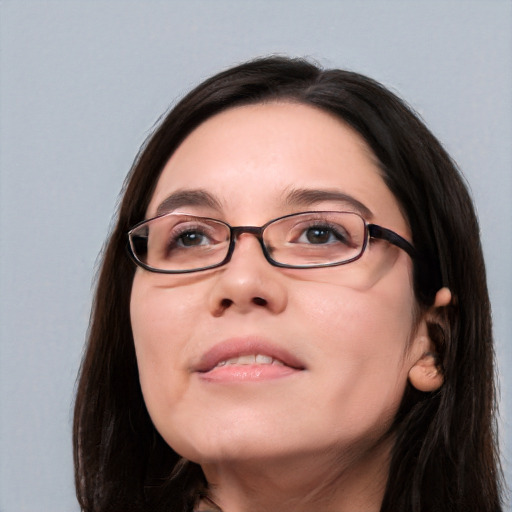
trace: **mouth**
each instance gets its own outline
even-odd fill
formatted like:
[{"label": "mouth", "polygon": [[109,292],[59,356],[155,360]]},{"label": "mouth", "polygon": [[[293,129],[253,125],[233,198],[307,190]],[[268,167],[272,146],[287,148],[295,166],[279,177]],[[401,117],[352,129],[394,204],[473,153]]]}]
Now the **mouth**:
[{"label": "mouth", "polygon": [[203,379],[213,381],[222,381],[226,382],[263,380],[283,377],[298,373],[306,369],[303,363],[295,356],[286,350],[265,341],[256,339],[233,339],[217,344],[205,353],[194,370]]},{"label": "mouth", "polygon": [[230,358],[230,359],[220,361],[213,369],[225,366],[236,365],[279,365],[281,366],[286,365],[278,359],[262,354],[251,354],[249,355],[244,355]]}]

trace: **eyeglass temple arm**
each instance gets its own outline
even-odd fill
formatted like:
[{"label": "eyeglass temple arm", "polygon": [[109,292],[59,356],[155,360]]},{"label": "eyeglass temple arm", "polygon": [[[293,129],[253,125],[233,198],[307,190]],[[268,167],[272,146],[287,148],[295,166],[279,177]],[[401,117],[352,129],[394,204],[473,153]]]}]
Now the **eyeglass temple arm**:
[{"label": "eyeglass temple arm", "polygon": [[381,239],[387,241],[392,244],[400,248],[409,254],[413,258],[417,257],[417,253],[413,246],[406,240],[402,237],[396,233],[390,230],[374,224],[369,224],[368,227],[369,236],[373,238]]}]

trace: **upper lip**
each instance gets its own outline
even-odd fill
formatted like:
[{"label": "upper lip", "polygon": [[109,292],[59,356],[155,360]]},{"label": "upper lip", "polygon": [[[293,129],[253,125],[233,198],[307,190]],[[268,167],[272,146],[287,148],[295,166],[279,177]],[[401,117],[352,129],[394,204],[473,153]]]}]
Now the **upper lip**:
[{"label": "upper lip", "polygon": [[216,344],[212,347],[200,357],[196,365],[193,366],[193,371],[201,373],[205,373],[213,369],[221,362],[236,357],[254,354],[259,354],[271,357],[280,361],[285,365],[300,370],[306,369],[304,364],[295,356],[285,349],[265,340],[257,338],[237,338],[226,340]]}]

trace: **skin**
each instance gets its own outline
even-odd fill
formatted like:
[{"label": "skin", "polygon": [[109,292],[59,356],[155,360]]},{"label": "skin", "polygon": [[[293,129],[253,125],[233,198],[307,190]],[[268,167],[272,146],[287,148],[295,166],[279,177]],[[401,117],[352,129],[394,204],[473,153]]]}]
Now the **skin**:
[{"label": "skin", "polygon": [[[372,241],[361,259],[348,265],[323,269],[293,270],[273,267],[266,261],[257,240],[250,234],[241,235],[231,261],[223,267],[203,272],[178,275],[156,274],[137,268],[131,296],[131,318],[142,389],[153,423],[170,446],[183,456],[201,465],[212,489],[212,498],[227,512],[275,510],[303,511],[320,510],[329,511],[380,510],[393,436],[387,434],[409,378],[414,386],[429,392],[442,385],[442,377],[436,370],[424,318],[418,319],[411,281],[412,263],[407,253],[383,241]],[[393,195],[385,185],[372,153],[360,137],[336,118],[311,107],[288,102],[236,107],[207,120],[187,137],[165,166],[147,211],[147,218],[154,217],[160,204],[175,191],[202,189],[215,197],[217,204],[182,204],[177,210],[220,219],[232,225],[260,225],[285,214],[314,209],[356,210],[352,203],[327,200],[305,204],[291,204],[284,199],[292,189],[333,190],[350,195],[370,210],[367,220],[393,230],[410,241],[409,227]],[[214,345],[233,339],[242,344],[257,339],[288,351],[302,363],[303,369],[283,377],[249,381],[211,382],[193,370]],[[439,293],[435,307],[450,301],[448,289]]]}]

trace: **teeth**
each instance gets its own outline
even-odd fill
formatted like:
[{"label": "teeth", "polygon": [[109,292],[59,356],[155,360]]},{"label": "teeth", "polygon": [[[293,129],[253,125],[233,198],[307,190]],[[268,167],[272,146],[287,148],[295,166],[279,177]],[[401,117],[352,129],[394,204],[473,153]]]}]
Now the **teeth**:
[{"label": "teeth", "polygon": [[236,363],[234,364],[247,365],[254,364],[255,362],[256,357],[253,355],[248,355],[244,356],[241,356],[235,359]]},{"label": "teeth", "polygon": [[261,364],[268,365],[272,364],[277,365],[282,365],[284,364],[280,361],[268,356],[260,354],[253,354],[251,355],[247,355],[235,357],[220,362],[215,366],[219,367],[227,365],[244,365]]},{"label": "teeth", "polygon": [[272,357],[259,354],[255,356],[255,362],[258,364],[272,364],[273,359]]}]

